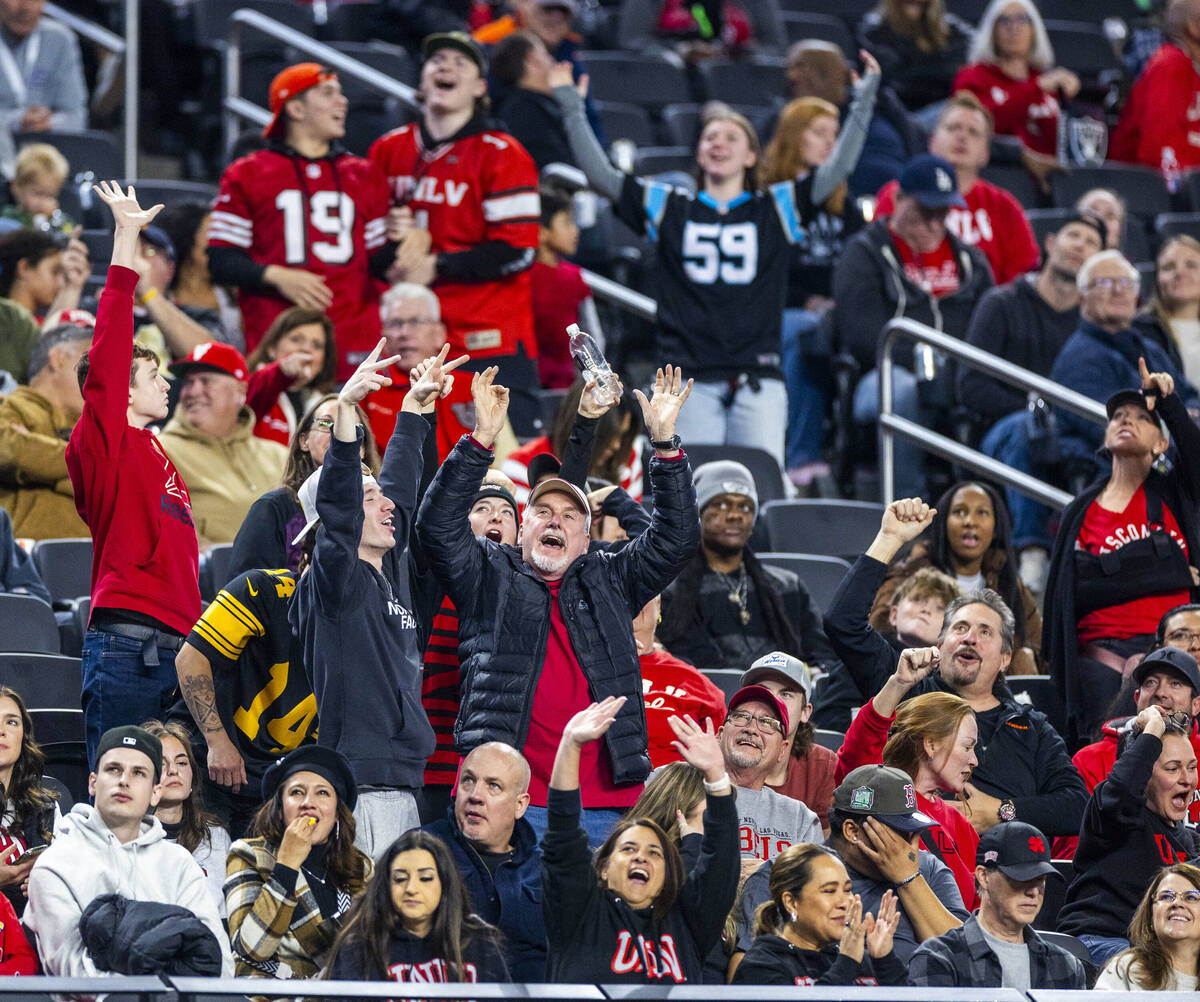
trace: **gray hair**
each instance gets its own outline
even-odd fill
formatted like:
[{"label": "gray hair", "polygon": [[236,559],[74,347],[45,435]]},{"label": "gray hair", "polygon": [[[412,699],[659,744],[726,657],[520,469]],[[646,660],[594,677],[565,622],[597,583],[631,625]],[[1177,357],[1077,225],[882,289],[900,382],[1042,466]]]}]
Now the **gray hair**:
[{"label": "gray hair", "polygon": [[382,317],[391,304],[408,299],[422,299],[426,304],[430,312],[430,316],[436,321],[440,321],[440,303],[437,296],[428,287],[410,282],[400,282],[390,287],[382,296],[380,300],[380,313]]},{"label": "gray hair", "polygon": [[28,365],[28,377],[31,381],[49,362],[51,352],[54,348],[77,342],[90,341],[94,335],[93,327],[69,323],[62,323],[41,334],[31,352]]},{"label": "gray hair", "polygon": [[1022,7],[1031,19],[1034,35],[1034,45],[1026,60],[1034,71],[1043,72],[1055,67],[1055,55],[1041,16],[1031,0],[992,0],[982,16],[968,55],[968,63],[996,63],[1000,58],[995,47],[994,35],[995,23],[1004,8],[1014,3]]},{"label": "gray hair", "polygon": [[1014,651],[1016,626],[1014,614],[1001,596],[994,589],[984,588],[963,593],[952,601],[946,610],[938,641],[939,646],[944,642],[946,634],[955,615],[964,607],[975,604],[983,604],[993,611],[999,616],[1001,623],[1002,652],[1010,654]]},{"label": "gray hair", "polygon": [[1140,282],[1140,274],[1135,266],[1118,250],[1113,249],[1099,252],[1091,257],[1081,266],[1076,279],[1077,287],[1080,293],[1086,293],[1089,287],[1091,275],[1097,265],[1111,261],[1115,261],[1122,265],[1128,276],[1136,281]]}]

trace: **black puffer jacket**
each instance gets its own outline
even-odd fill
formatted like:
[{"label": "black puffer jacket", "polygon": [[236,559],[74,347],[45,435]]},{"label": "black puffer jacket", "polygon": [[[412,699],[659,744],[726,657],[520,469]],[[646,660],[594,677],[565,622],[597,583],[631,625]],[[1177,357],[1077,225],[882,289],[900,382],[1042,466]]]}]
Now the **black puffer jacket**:
[{"label": "black puffer jacket", "polygon": [[216,977],[221,976],[222,960],[220,947],[212,931],[186,907],[155,902],[131,900],[115,893],[96,897],[84,911],[78,923],[82,941],[98,967],[120,974],[173,974],[185,976]]},{"label": "black puffer jacket", "polygon": [[[459,654],[462,667],[462,698],[455,728],[456,746],[464,753],[487,741],[497,740],[524,747],[535,691],[545,659],[550,621],[550,590],[523,559],[520,549],[473,537],[467,515],[493,454],[464,436],[441,466],[420,507],[416,529],[429,564],[459,611]],[[651,770],[639,662],[632,632],[632,618],[671,582],[699,546],[699,523],[690,467],[686,459],[667,461],[654,458],[649,465],[655,511],[649,529],[619,550],[585,552],[566,570],[559,593],[560,611],[593,700],[622,695],[629,697],[604,739],[617,783],[642,782]]]}]

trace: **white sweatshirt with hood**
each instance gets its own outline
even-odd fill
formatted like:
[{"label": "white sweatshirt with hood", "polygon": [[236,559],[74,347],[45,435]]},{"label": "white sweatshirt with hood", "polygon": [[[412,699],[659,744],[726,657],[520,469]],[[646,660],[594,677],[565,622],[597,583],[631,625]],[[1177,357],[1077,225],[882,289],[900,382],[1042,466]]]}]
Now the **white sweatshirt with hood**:
[{"label": "white sweatshirt with hood", "polygon": [[230,945],[202,870],[186,849],[166,839],[160,820],[149,816],[143,819],[139,837],[122,845],[91,805],[77,804],[58,823],[52,844],[38,859],[29,875],[28,902],[22,923],[36,935],[38,952],[46,975],[66,977],[96,977],[113,973],[98,969],[83,944],[78,925],[85,908],[97,897],[112,892],[133,900],[175,904],[189,909],[211,930],[221,947],[223,977],[234,975]]}]

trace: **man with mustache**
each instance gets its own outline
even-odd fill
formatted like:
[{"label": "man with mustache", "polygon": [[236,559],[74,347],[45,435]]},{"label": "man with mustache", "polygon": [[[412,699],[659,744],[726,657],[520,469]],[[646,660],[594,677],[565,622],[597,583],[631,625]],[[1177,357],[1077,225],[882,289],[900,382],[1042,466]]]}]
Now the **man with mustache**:
[{"label": "man with mustache", "polygon": [[672,580],[700,543],[698,517],[690,469],[675,433],[676,418],[692,386],[670,365],[657,373],[652,399],[635,390],[655,453],[650,466],[655,511],[649,528],[622,549],[589,551],[590,506],[581,489],[558,476],[541,481],[530,494],[516,547],[474,537],[467,517],[508,409],[509,389],[495,385],[495,366],[474,376],[475,431],[457,444],[429,487],[418,513],[417,535],[431,567],[458,610],[463,688],[455,734],[460,753],[489,741],[502,741],[522,750],[531,767],[529,821],[539,833],[545,830],[548,781],[565,722],[597,698],[627,697],[605,739],[586,745],[582,770],[583,824],[597,846],[621,812],[635,802],[650,768],[639,664],[632,628],[633,617]]},{"label": "man with mustache", "polygon": [[[1015,627],[1012,612],[996,592],[984,589],[961,594],[947,609],[938,641],[940,670],[930,671],[908,691],[907,698],[931,691],[948,691],[965,699],[976,713],[979,735],[976,751],[979,763],[964,791],[968,803],[952,802],[981,834],[1002,821],[1022,820],[1050,836],[1077,834],[1088,795],[1061,739],[1043,713],[1017,702],[1004,683],[1003,673],[1012,659]],[[915,538],[928,526],[937,512],[918,498],[895,501],[885,510],[879,534],[847,574],[825,618],[826,635],[860,692],[877,693],[897,667],[899,653],[868,624],[870,606],[892,558],[905,543]]]}]

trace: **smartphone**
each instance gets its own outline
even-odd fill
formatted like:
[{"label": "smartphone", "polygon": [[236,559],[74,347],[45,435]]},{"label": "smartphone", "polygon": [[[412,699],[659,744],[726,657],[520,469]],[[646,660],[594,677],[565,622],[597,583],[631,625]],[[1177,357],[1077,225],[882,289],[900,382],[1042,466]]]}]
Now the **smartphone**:
[{"label": "smartphone", "polygon": [[44,851],[49,848],[49,844],[42,844],[31,848],[10,863],[9,865],[21,865],[35,859]]}]

